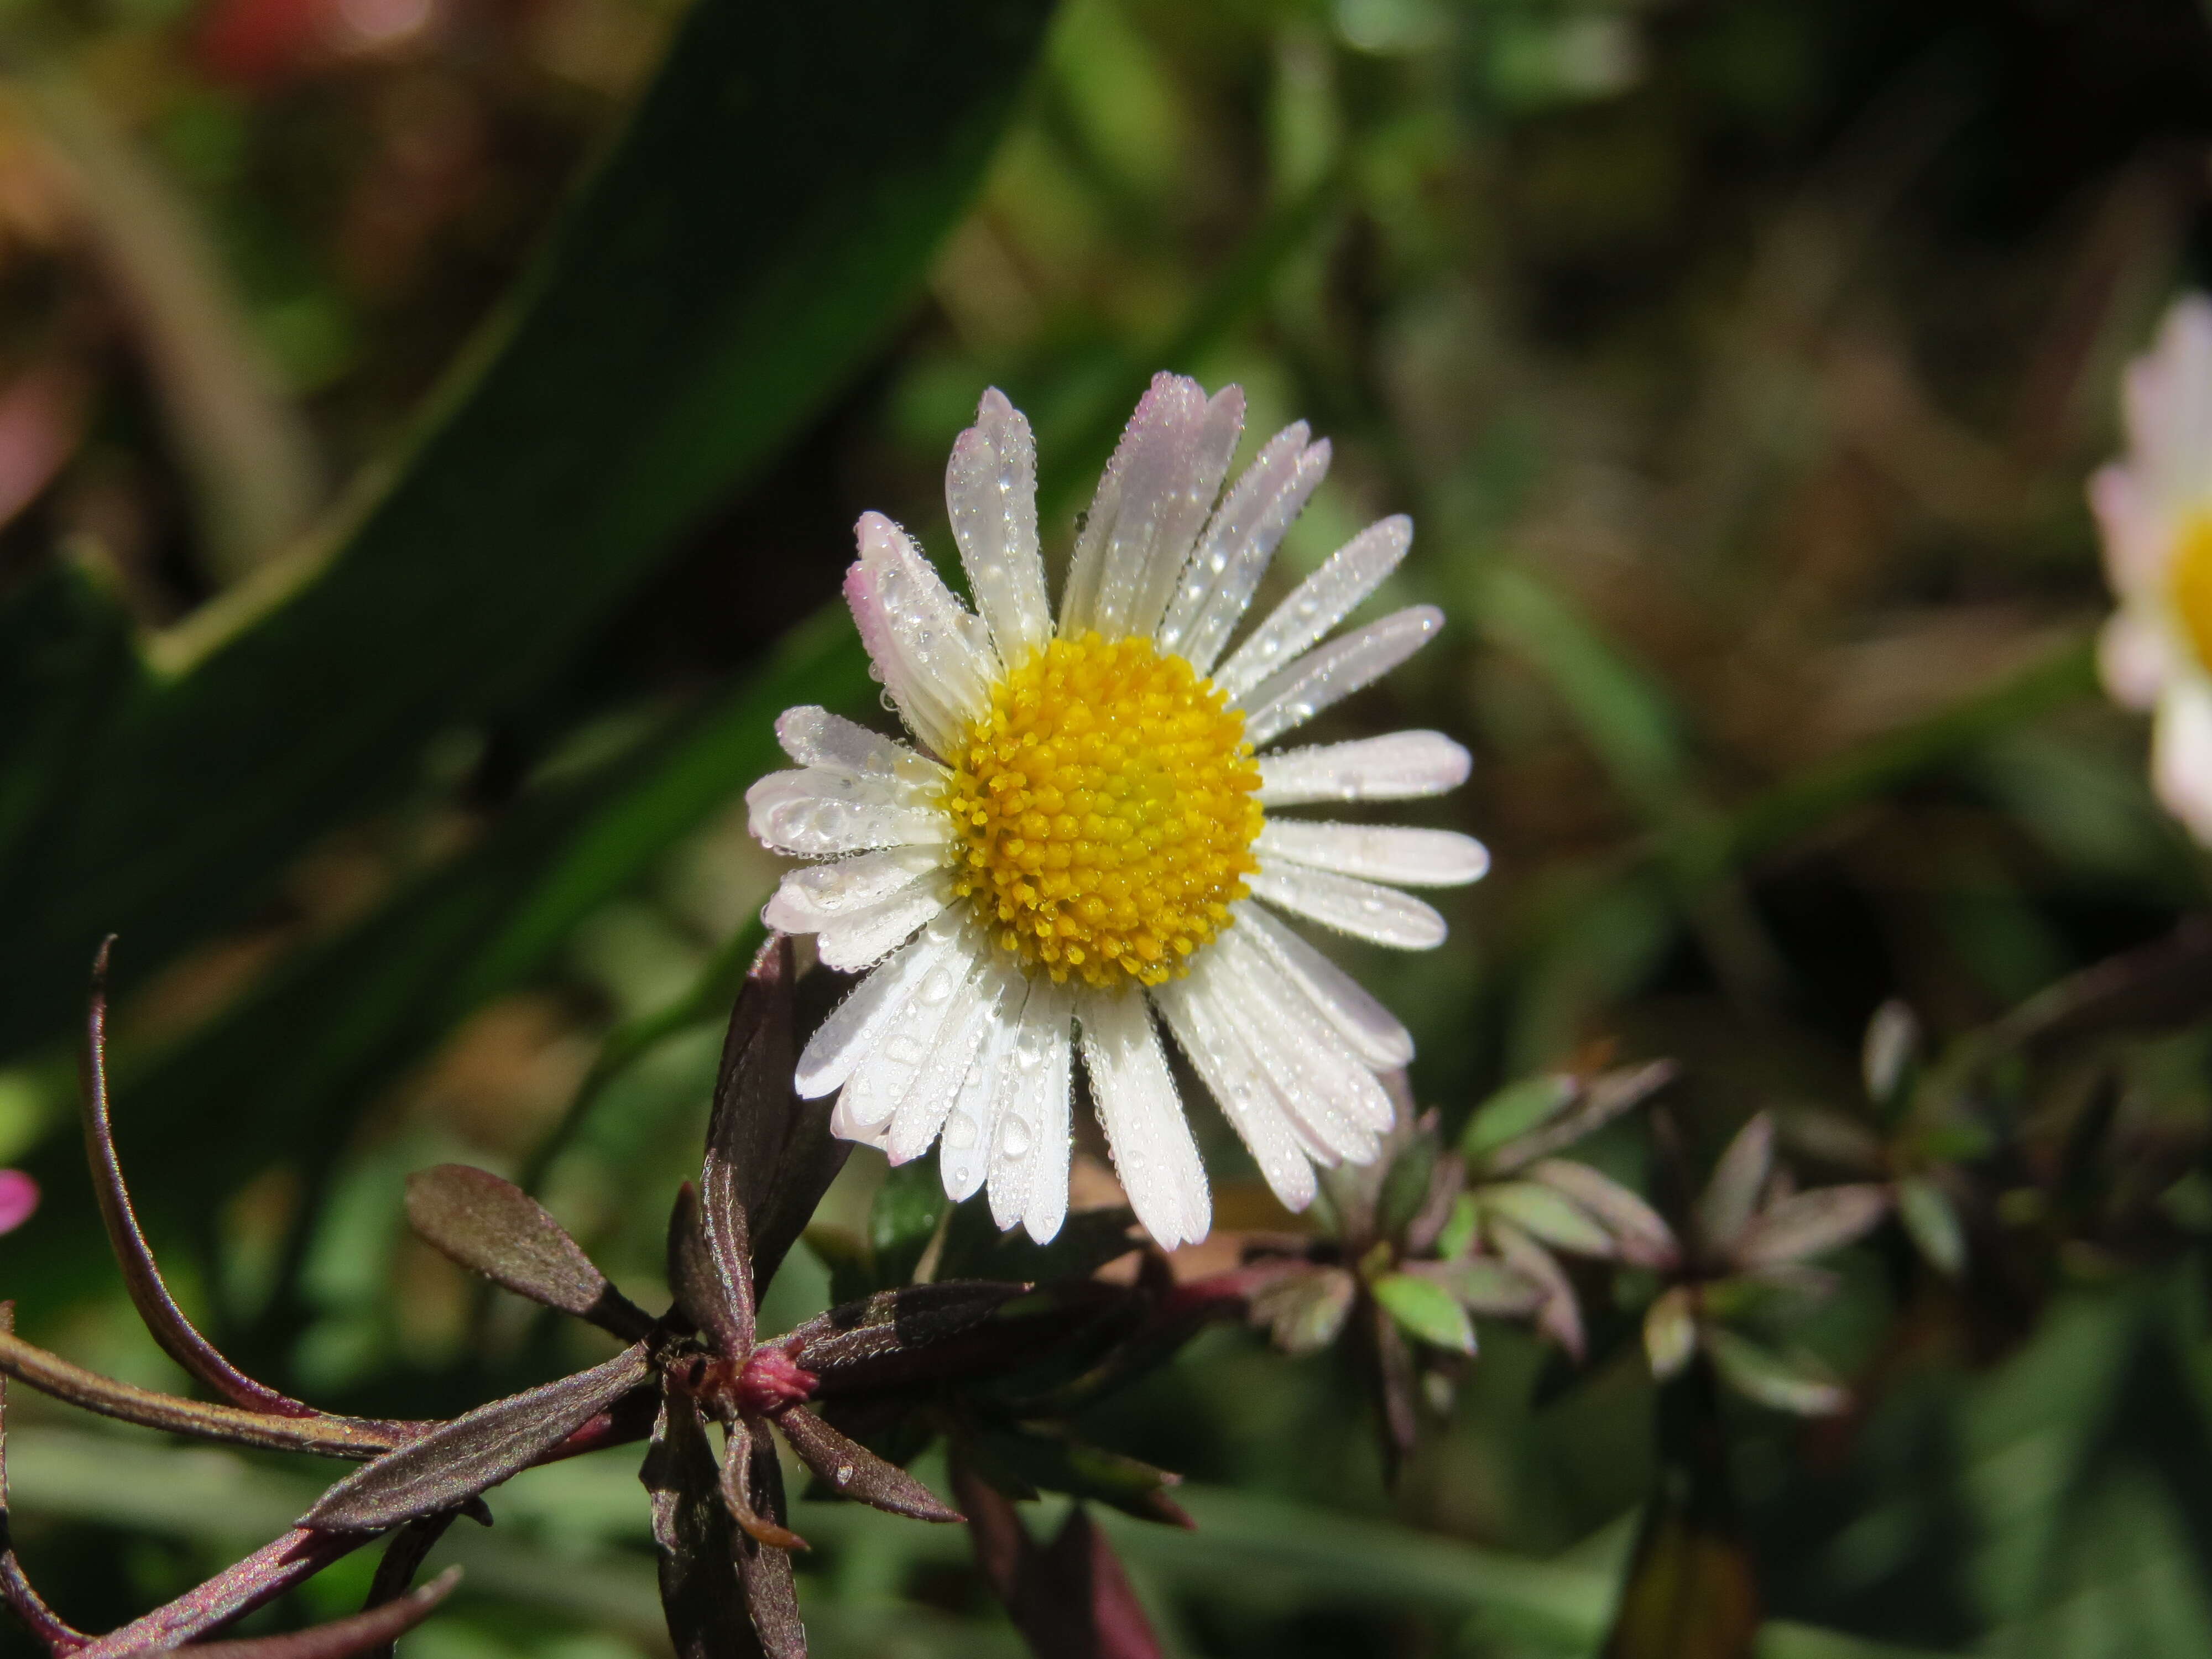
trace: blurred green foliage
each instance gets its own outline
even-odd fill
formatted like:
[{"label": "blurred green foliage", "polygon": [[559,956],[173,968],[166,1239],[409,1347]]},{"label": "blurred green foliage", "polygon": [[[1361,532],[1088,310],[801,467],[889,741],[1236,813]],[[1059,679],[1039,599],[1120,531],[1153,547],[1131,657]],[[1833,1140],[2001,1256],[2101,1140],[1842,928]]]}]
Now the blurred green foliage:
[{"label": "blurred green foliage", "polygon": [[[737,807],[789,702],[872,711],[863,662],[831,603],[859,510],[888,510],[943,552],[942,460],[988,384],[1034,418],[1057,552],[1139,388],[1161,367],[1246,386],[1256,436],[1303,417],[1336,445],[1336,468],[1285,545],[1283,586],[1374,516],[1410,511],[1418,545],[1386,597],[1443,604],[1447,639],[1325,724],[1439,727],[1475,751],[1475,781],[1433,815],[1491,843],[1498,873],[1449,903],[1454,937],[1430,956],[1354,963],[1417,1034],[1416,1092],[1455,1135],[1475,1103],[1534,1069],[1671,1055],[1684,1066],[1668,1107],[1699,1171],[1757,1109],[1845,1120],[1884,1176],[1917,1182],[1905,1221],[1839,1257],[1840,1292],[1790,1335],[1854,1388],[1856,1412],[1815,1425],[1723,1402],[1735,1519],[1714,1534],[1762,1588],[1761,1655],[2212,1653],[2212,1334],[2206,1331],[2208,1050],[2191,1025],[2030,1052],[1993,1042],[2014,1006],[2205,904],[2207,866],[2146,790],[2141,727],[2097,702],[2086,643],[2103,601],[2080,479],[2111,444],[2114,375],[2202,252],[2212,33],[2191,0],[1249,0],[741,6],[733,0],[206,0],[198,6],[21,0],[0,94],[0,1155],[39,1174],[47,1206],[0,1254],[26,1331],[88,1364],[174,1384],[123,1304],[67,1133],[70,1030],[96,939],[118,931],[118,1137],[155,1237],[205,1323],[249,1370],[349,1409],[442,1412],[596,1356],[514,1303],[479,1297],[401,1227],[404,1174],[447,1158],[520,1171],[630,1289],[655,1292],[666,1194],[693,1166],[730,972],[773,876]],[[1586,1367],[1501,1323],[1395,1490],[1385,1488],[1358,1380],[1331,1352],[1290,1359],[1223,1331],[1085,1423],[1096,1443],[1190,1474],[1191,1537],[1104,1517],[1173,1652],[1588,1654],[1607,1633],[1647,1493],[1678,1467],[1634,1334],[1646,1285],[1585,1263]],[[19,1397],[11,1450],[22,1550],[65,1613],[103,1627],[181,1588],[301,1506],[295,1470],[88,1431]],[[409,1641],[419,1659],[612,1659],[657,1650],[642,1512],[629,1472],[586,1461],[518,1480],[452,1607]],[[1012,1652],[955,1534],[817,1504],[801,1583],[823,1653]],[[1866,1102],[1860,1034],[1887,999],[1910,1005],[1979,1139]],[[1284,1228],[1224,1125],[1199,1111],[1224,1232]],[[826,1304],[830,1264],[803,1248],[769,1293],[775,1328]],[[862,1230],[880,1162],[861,1153],[823,1212],[823,1251]],[[1647,1127],[1621,1121],[1589,1156],[1632,1184],[1652,1174]],[[264,1621],[330,1613],[362,1589],[349,1561]],[[1850,1170],[1832,1134],[1793,1155],[1820,1174]]]}]

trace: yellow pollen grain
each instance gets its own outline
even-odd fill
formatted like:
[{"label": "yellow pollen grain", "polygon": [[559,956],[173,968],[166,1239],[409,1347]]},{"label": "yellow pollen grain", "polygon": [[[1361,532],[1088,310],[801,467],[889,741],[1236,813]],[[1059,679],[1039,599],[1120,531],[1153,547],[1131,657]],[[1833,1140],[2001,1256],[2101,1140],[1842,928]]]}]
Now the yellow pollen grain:
[{"label": "yellow pollen grain", "polygon": [[1225,695],[1178,656],[1159,654],[1145,638],[1056,638],[1005,676],[957,754],[942,802],[956,833],[955,892],[971,902],[994,940],[1030,969],[1109,989],[1133,981],[1154,986],[1186,971],[1190,956],[1231,923],[1230,905],[1249,893],[1243,878],[1259,867],[1251,849],[1264,817],[1255,795],[1261,780],[1239,711],[1224,707]]},{"label": "yellow pollen grain", "polygon": [[2212,671],[2212,512],[2198,511],[2184,521],[2175,543],[2169,566],[2169,597],[2202,666]]}]

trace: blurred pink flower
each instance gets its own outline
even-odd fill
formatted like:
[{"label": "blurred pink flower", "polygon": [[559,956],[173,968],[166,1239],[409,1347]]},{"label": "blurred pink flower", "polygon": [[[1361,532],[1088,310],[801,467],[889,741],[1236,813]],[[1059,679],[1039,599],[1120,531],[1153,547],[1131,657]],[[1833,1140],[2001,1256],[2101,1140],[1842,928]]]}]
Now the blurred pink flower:
[{"label": "blurred pink flower", "polygon": [[36,1182],[21,1170],[0,1169],[0,1235],[12,1231],[28,1219],[38,1207],[41,1194]]}]

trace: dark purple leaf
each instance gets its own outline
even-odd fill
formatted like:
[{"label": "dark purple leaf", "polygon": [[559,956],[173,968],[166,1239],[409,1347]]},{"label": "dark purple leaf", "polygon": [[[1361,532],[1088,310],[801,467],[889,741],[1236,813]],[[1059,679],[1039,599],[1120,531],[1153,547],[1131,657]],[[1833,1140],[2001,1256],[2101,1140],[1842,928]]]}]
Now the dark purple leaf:
[{"label": "dark purple leaf", "polygon": [[744,1328],[741,1349],[752,1344],[753,1272],[750,1246],[753,1213],[769,1199],[799,1104],[793,1086],[793,958],[788,937],[775,933],[759,951],[733,1006],[720,1060],[702,1176],[702,1228],[709,1254],[724,1283],[744,1289],[731,1292]]},{"label": "dark purple leaf", "polygon": [[723,1499],[745,1540],[784,1553],[811,1548],[805,1539],[786,1526],[780,1476],[772,1491],[756,1490],[761,1470],[751,1433],[758,1420],[748,1414],[727,1429],[720,1479]]},{"label": "dark purple leaf", "polygon": [[538,1304],[592,1322],[631,1342],[652,1328],[653,1318],[617,1291],[559,1223],[521,1188],[488,1170],[451,1163],[413,1172],[406,1181],[406,1212],[416,1234],[454,1262]]},{"label": "dark purple leaf", "polygon": [[1079,1505],[1072,1510],[1053,1545],[1040,1550],[1028,1534],[1012,1502],[958,1459],[954,1467],[955,1489],[968,1516],[979,1568],[1007,1608],[1012,1620],[1039,1659],[1159,1659],[1163,1650],[1118,1559]]},{"label": "dark purple leaf", "polygon": [[773,933],[757,956],[733,1007],[720,1061],[702,1182],[709,1243],[717,1259],[730,1263],[750,1254],[751,1286],[768,1285],[844,1163],[852,1146],[828,1132],[832,1100],[800,1102],[793,1091],[797,989],[789,938]]},{"label": "dark purple leaf", "polygon": [[136,1310],[161,1347],[189,1373],[231,1401],[248,1410],[287,1417],[320,1418],[315,1408],[270,1389],[238,1370],[193,1326],[169,1294],[136,1217],[113,1143],[106,1063],[106,975],[113,935],[100,945],[94,960],[84,1044],[81,1058],[83,1127],[94,1185],[108,1237]]},{"label": "dark purple leaf", "polygon": [[1334,1342],[1353,1304],[1358,1281],[1350,1271],[1342,1267],[1301,1264],[1255,1291],[1249,1301],[1252,1321],[1267,1325],[1276,1346],[1295,1356],[1316,1352]]},{"label": "dark purple leaf", "polygon": [[805,1466],[836,1493],[895,1514],[931,1522],[957,1522],[963,1518],[907,1470],[878,1455],[801,1407],[793,1406],[769,1419]]},{"label": "dark purple leaf", "polygon": [[750,1352],[755,1328],[747,1267],[741,1260],[735,1285],[725,1281],[705,1236],[698,1192],[690,1182],[682,1184],[671,1215],[667,1246],[667,1274],[677,1312],[695,1328],[709,1337],[718,1352],[741,1364]]},{"label": "dark purple leaf", "polygon": [[1882,1220],[1893,1201],[1887,1185],[1877,1183],[1857,1183],[1816,1188],[1793,1195],[1755,1215],[1738,1237],[1730,1255],[1735,1264],[1755,1267],[1791,1262],[1828,1253],[1857,1240]]},{"label": "dark purple leaf", "polygon": [[676,1659],[750,1659],[763,1653],[745,1606],[736,1564],[737,1533],[720,1491],[719,1471],[698,1407],[688,1396],[665,1392],[641,1477],[651,1497],[652,1526],[658,1553],[660,1594]]},{"label": "dark purple leaf", "polygon": [[[0,1597],[29,1630],[50,1650],[59,1651],[82,1645],[89,1638],[72,1628],[46,1605],[26,1576],[13,1549],[5,1457],[5,1378],[0,1376]],[[13,1301],[0,1302],[0,1331],[12,1332],[15,1307]]]},{"label": "dark purple leaf", "polygon": [[76,1650],[70,1659],[143,1659],[149,1653],[167,1653],[281,1596],[367,1541],[362,1534],[327,1533],[301,1528],[292,1530],[167,1605]]},{"label": "dark purple leaf", "polygon": [[804,1545],[787,1527],[787,1506],[773,1437],[764,1420],[744,1418],[731,1426],[724,1486],[726,1497],[735,1488],[744,1508],[738,1516],[741,1533],[735,1541],[737,1564],[756,1635],[769,1659],[805,1659],[807,1648],[798,1603],[790,1549]]},{"label": "dark purple leaf", "polygon": [[1578,1361],[1585,1356],[1586,1339],[1579,1304],[1571,1282],[1552,1254],[1524,1231],[1501,1220],[1492,1226],[1496,1243],[1505,1264],[1541,1289],[1541,1298],[1537,1311],[1537,1329],[1558,1342],[1565,1352]]},{"label": "dark purple leaf", "polygon": [[942,1376],[1013,1358],[1033,1357],[1037,1336],[1021,1316],[1030,1297],[1038,1296],[1036,1311],[1048,1318],[1056,1310],[1050,1298],[1020,1285],[957,1281],[888,1291],[835,1308],[798,1327],[783,1340],[798,1365],[820,1377],[823,1394],[877,1387],[930,1376]]},{"label": "dark purple leaf", "polygon": [[[169,1650],[200,1659],[348,1659],[380,1649],[388,1650],[398,1637],[422,1622],[450,1593],[461,1577],[461,1567],[452,1566],[432,1582],[398,1598],[346,1618],[295,1632],[262,1638],[198,1644]],[[148,1659],[161,1650],[141,1650]]]},{"label": "dark purple leaf", "polygon": [[1724,1260],[1758,1206],[1773,1167],[1773,1123],[1770,1113],[1761,1112],[1748,1120],[1724,1151],[1696,1206],[1699,1243],[1711,1256]]},{"label": "dark purple leaf", "polygon": [[1562,1115],[1499,1147],[1486,1161],[1486,1169],[1492,1174],[1508,1174],[1590,1135],[1610,1121],[1638,1104],[1674,1079],[1679,1069],[1672,1060],[1658,1060],[1603,1073],[1581,1086],[1579,1098]]},{"label": "dark purple leaf", "polygon": [[1663,1270],[1675,1266],[1680,1251],[1670,1227],[1641,1196],[1590,1166],[1573,1160],[1547,1158],[1537,1161],[1526,1171],[1532,1180],[1555,1188],[1597,1219],[1613,1237],[1620,1259],[1632,1266]]},{"label": "dark purple leaf", "polygon": [[460,1504],[526,1468],[587,1420],[647,1380],[652,1372],[643,1344],[636,1344],[600,1365],[482,1407],[438,1427],[360,1470],[332,1487],[303,1516],[303,1524],[330,1530],[376,1531]]},{"label": "dark purple leaf", "polygon": [[844,1166],[854,1143],[832,1135],[829,1126],[836,1102],[833,1097],[800,1103],[768,1198],[754,1212],[751,1244],[755,1285],[769,1285],[792,1247],[803,1233],[821,1200]]},{"label": "dark purple leaf", "polygon": [[[429,1552],[463,1510],[449,1510],[409,1522],[392,1535],[380,1557],[363,1610],[378,1609],[409,1594],[415,1577]],[[395,1637],[365,1651],[365,1659],[393,1659]],[[479,1498],[472,1502],[480,1520],[489,1524],[489,1516]]]},{"label": "dark purple leaf", "polygon": [[1413,1451],[1418,1433],[1417,1388],[1412,1353],[1394,1318],[1380,1304],[1370,1299],[1364,1307],[1372,1382],[1379,1413],[1379,1424],[1386,1468],[1394,1482],[1401,1461]]},{"label": "dark purple leaf", "polygon": [[316,1414],[305,1417],[282,1416],[159,1393],[98,1375],[0,1329],[0,1372],[89,1411],[125,1421],[200,1438],[273,1449],[307,1451],[330,1456],[367,1459],[394,1449],[433,1426],[421,1424],[388,1423]]},{"label": "dark purple leaf", "polygon": [[2113,1030],[2159,1029],[2201,1020],[2212,994],[2212,918],[2189,916],[2167,938],[2097,963],[2059,981],[2022,1003],[1973,1039],[1978,1051],[1990,1056],[2020,1046],[2044,1047]]}]

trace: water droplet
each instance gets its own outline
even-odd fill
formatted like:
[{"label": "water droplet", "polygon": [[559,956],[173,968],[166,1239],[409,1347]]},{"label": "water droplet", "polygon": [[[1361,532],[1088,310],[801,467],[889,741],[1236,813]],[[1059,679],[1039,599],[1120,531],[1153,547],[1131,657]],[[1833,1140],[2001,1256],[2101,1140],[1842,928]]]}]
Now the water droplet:
[{"label": "water droplet", "polygon": [[940,966],[932,969],[923,981],[918,991],[918,1000],[925,1005],[938,1006],[944,1004],[952,994],[955,988],[955,980],[948,969]]},{"label": "water droplet", "polygon": [[974,1145],[978,1139],[980,1132],[975,1119],[964,1112],[956,1112],[950,1119],[944,1133],[944,1144],[946,1148],[957,1151],[967,1149]]},{"label": "water droplet", "polygon": [[1000,1136],[1000,1150],[1002,1155],[1010,1159],[1018,1160],[1024,1156],[1031,1143],[1032,1136],[1028,1124],[1021,1117],[1010,1115],[1006,1121]]},{"label": "water droplet", "polygon": [[917,1066],[925,1057],[926,1050],[921,1042],[911,1034],[902,1032],[895,1034],[885,1042],[884,1052],[888,1059],[902,1065]]}]

